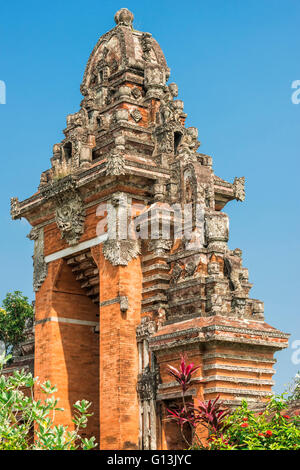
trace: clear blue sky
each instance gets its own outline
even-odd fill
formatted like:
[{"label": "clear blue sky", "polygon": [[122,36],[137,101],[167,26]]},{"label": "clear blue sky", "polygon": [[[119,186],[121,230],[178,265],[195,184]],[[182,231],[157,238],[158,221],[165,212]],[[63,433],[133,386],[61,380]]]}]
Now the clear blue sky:
[{"label": "clear blue sky", "polygon": [[[131,1],[103,1],[52,0],[51,2],[29,1],[1,2],[0,53],[0,79],[5,81],[7,88],[7,105],[0,105],[1,205],[1,250],[0,299],[9,291],[20,289],[32,299],[32,242],[25,238],[30,229],[26,221],[10,222],[9,197],[16,196],[23,199],[34,193],[39,183],[40,172],[48,168],[53,144],[61,140],[67,114],[77,112],[81,98],[79,88],[87,60],[98,38],[114,26],[113,14],[121,7],[128,7],[135,14],[134,29],[151,32],[161,45],[171,71],[170,80],[179,84],[179,98],[184,100],[189,125],[198,126],[201,143],[200,151],[213,156],[215,174],[231,182],[235,176],[246,176],[246,199],[244,203],[233,202],[224,209],[231,217],[230,247],[243,249],[244,265],[249,268],[250,281],[254,283],[251,296],[265,301],[266,322],[292,334],[291,342],[300,338],[299,293],[299,166],[300,106],[291,103],[291,82],[300,78],[300,43],[299,36],[300,2],[296,0],[257,0]],[[280,392],[300,367],[291,363],[292,348],[277,354],[276,392]]]}]

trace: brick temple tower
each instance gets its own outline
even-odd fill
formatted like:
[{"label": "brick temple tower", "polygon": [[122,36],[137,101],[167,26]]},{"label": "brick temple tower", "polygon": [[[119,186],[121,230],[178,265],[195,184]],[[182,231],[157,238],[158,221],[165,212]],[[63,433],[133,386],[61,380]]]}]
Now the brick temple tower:
[{"label": "brick temple tower", "polygon": [[83,96],[79,112],[68,116],[64,140],[54,145],[50,169],[42,173],[38,191],[24,202],[12,197],[11,212],[13,219],[26,218],[33,227],[28,237],[34,241],[35,340],[34,373],[42,380],[48,379],[57,386],[64,411],[62,424],[71,424],[72,403],[83,398],[92,401],[94,413],[86,433],[96,436],[101,449],[146,449],[175,448],[178,444],[175,425],[165,420],[165,407],[180,399],[180,390],[166,373],[166,364],[177,365],[181,353],[185,351],[191,361],[201,365],[190,389],[190,398],[211,399],[219,394],[229,405],[235,405],[245,398],[255,403],[264,401],[271,391],[274,359],[274,352],[286,347],[288,336],[265,323],[263,302],[249,297],[248,270],[242,266],[242,251],[228,249],[229,223],[223,208],[230,200],[244,200],[244,178],[235,178],[232,184],[214,175],[211,157],[198,152],[198,130],[194,127],[185,128],[186,114],[175,83],[167,84],[170,72],[162,50],[151,34],[137,31],[133,28],[133,14],[125,8],[115,14],[116,26],[99,39],[88,61],[80,89]]}]

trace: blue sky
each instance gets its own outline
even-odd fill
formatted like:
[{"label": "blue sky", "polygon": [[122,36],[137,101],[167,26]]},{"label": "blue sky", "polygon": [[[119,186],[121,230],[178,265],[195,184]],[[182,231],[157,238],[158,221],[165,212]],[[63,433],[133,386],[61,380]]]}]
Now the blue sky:
[{"label": "blue sky", "polygon": [[121,7],[128,7],[135,14],[134,29],[151,32],[161,45],[171,71],[170,79],[179,85],[179,98],[184,100],[189,125],[198,127],[201,146],[199,150],[213,156],[215,173],[230,182],[236,176],[246,176],[246,199],[244,203],[233,202],[225,208],[231,219],[230,247],[243,249],[244,266],[249,268],[250,281],[255,283],[250,295],[265,301],[266,322],[292,334],[289,349],[277,354],[275,391],[280,392],[300,367],[292,362],[292,342],[300,338],[299,289],[299,197],[300,105],[291,104],[292,82],[300,78],[300,43],[299,36],[300,2],[296,0],[258,0],[138,1],[60,1],[54,0],[50,2],[26,1],[2,2],[0,36],[0,79],[6,82],[8,103],[0,105],[1,209],[1,242],[0,299],[9,291],[20,289],[32,299],[32,242],[25,237],[30,230],[26,221],[11,222],[9,212],[9,197],[16,196],[22,199],[36,192],[41,172],[49,167],[53,144],[61,140],[67,114],[77,112],[81,98],[79,88],[87,60],[98,38],[114,26],[113,14]]}]

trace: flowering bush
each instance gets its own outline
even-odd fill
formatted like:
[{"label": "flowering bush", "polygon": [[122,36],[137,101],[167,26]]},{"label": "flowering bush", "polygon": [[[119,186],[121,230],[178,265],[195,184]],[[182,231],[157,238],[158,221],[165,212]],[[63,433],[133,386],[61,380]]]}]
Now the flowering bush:
[{"label": "flowering bush", "polygon": [[[55,413],[59,413],[63,409],[58,407],[58,400],[53,395],[56,391],[49,381],[38,385],[37,379],[32,377],[30,373],[26,374],[22,371],[17,371],[9,376],[0,375],[0,450],[75,450],[79,448],[89,450],[95,447],[95,438],[87,439],[80,436],[79,431],[87,426],[88,417],[92,415],[88,411],[91,404],[87,400],[77,401],[74,406],[76,411],[73,420],[76,429],[69,431],[66,426],[52,424]],[[45,395],[45,399],[36,401],[33,397],[33,387],[39,385],[42,391]],[[9,359],[9,355],[5,359],[3,354],[0,358],[0,370]],[[35,432],[35,438],[33,441],[33,428]]]},{"label": "flowering bush", "polygon": [[247,401],[243,401],[241,405],[224,421],[224,428],[218,433],[211,433],[208,442],[208,450],[300,450],[300,430],[299,428],[300,420],[299,416],[292,416],[282,413],[288,403],[281,397],[277,397],[271,398],[264,411],[258,414],[248,409]]},{"label": "flowering bush", "polygon": [[[168,365],[168,373],[174,377],[181,386],[182,392],[183,406],[176,410],[168,410],[169,418],[177,421],[183,438],[189,448],[197,450],[300,450],[300,417],[284,413],[290,403],[282,397],[284,396],[271,398],[262,413],[256,413],[248,409],[248,403],[244,400],[240,406],[230,413],[223,405],[218,396],[214,401],[202,402],[197,399],[198,405],[185,402],[185,394],[190,385],[192,374],[198,369],[193,363],[186,365],[186,356],[182,356],[180,370]],[[206,442],[202,442],[197,431],[199,425],[204,426],[208,431],[208,437]],[[185,430],[188,425],[191,432],[190,443]]]}]

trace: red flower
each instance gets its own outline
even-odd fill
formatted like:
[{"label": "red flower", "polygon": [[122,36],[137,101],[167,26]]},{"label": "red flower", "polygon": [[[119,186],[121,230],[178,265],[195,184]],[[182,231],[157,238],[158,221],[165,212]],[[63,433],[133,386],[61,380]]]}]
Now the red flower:
[{"label": "red flower", "polygon": [[264,438],[264,434],[262,433],[258,433],[259,436],[263,436]]},{"label": "red flower", "polygon": [[174,367],[169,365],[167,366],[168,372],[174,378],[181,386],[184,393],[187,390],[190,385],[190,383],[191,377],[194,372],[200,368],[200,366],[196,367],[194,367],[194,363],[186,364],[186,356],[182,354],[181,359],[180,370],[179,370]]},{"label": "red flower", "polygon": [[265,435],[269,437],[273,435],[271,434],[273,434],[271,430],[267,430],[265,434]]},{"label": "red flower", "polygon": [[288,415],[283,415],[283,418],[288,419],[290,419],[290,416]]},{"label": "red flower", "polygon": [[245,428],[249,426],[248,423],[244,423],[240,425],[242,426],[240,427],[244,427]]},{"label": "red flower", "polygon": [[263,415],[263,412],[261,412],[257,414],[262,415]]},{"label": "red flower", "polygon": [[243,420],[244,421],[248,421],[248,417],[244,417]]}]

